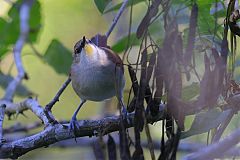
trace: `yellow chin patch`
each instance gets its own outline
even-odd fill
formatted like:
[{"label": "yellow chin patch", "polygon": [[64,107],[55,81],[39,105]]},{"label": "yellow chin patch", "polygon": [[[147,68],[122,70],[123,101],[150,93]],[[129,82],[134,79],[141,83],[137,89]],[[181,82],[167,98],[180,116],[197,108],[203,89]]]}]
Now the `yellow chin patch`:
[{"label": "yellow chin patch", "polygon": [[84,48],[87,55],[91,56],[93,53],[93,49],[91,45],[87,44],[86,43]]}]

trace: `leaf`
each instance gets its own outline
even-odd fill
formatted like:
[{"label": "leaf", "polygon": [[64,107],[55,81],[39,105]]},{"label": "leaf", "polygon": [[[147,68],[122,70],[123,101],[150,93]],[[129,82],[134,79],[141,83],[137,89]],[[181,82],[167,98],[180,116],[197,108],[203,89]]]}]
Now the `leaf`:
[{"label": "leaf", "polygon": [[[22,84],[18,85],[18,86],[15,93],[16,93],[16,95],[23,97],[25,97],[33,95],[34,93],[25,86]],[[11,75],[7,75],[0,73],[0,86],[2,89],[6,89],[7,86],[9,82],[10,82],[14,79],[13,78]]]},{"label": "leaf", "polygon": [[[122,52],[130,46],[139,45],[140,43],[140,39],[139,41],[136,37],[136,33],[131,33],[133,34],[130,34],[129,38],[128,35],[122,38],[118,41],[112,46],[112,50],[116,52],[117,53],[118,53]],[[129,46],[128,43],[128,37],[129,39]]]},{"label": "leaf", "polygon": [[182,98],[185,102],[186,101],[190,100],[198,95],[200,91],[200,88],[199,83],[195,82],[192,83],[192,84],[183,88],[182,93]]},{"label": "leaf", "polygon": [[104,11],[106,7],[111,1],[112,0],[94,0],[95,4],[97,7],[100,13],[103,14]]},{"label": "leaf", "polygon": [[[41,8],[40,3],[39,1],[35,1],[32,6],[30,12],[29,24],[30,30],[29,35],[30,39],[32,42],[36,42],[37,38],[41,25]],[[20,27],[19,18],[19,8],[21,4],[22,1],[17,1],[11,8],[8,13],[9,17],[13,20],[9,23],[11,30],[15,31],[16,37],[13,38],[15,39],[12,39],[11,43],[15,43],[16,40],[19,34]],[[14,33],[8,32],[12,35]]]},{"label": "leaf", "polygon": [[[0,18],[0,36],[1,34],[0,43],[0,58],[1,58],[5,55],[8,50],[9,46],[15,44],[18,38],[20,32],[19,13],[19,9],[22,1],[17,1],[16,3],[12,5],[8,12],[8,17],[9,15],[10,20],[6,21],[2,18]],[[30,12],[29,27],[30,27],[29,38],[32,42],[36,42],[39,32],[41,25],[41,20],[40,5],[39,1],[36,1],[33,5]]]},{"label": "leaf", "polygon": [[[104,10],[104,14],[110,12],[120,9],[121,5],[122,7],[123,2],[120,3],[109,8],[105,11]],[[141,2],[144,2],[146,0],[129,0],[126,6],[126,8],[132,5],[135,5]],[[99,0],[94,0],[97,1]]]},{"label": "leaf", "polygon": [[204,133],[209,131],[210,129],[218,127],[222,122],[226,120],[226,119],[231,112],[231,110],[226,110],[222,112],[218,109],[216,108],[211,110],[197,114],[192,124],[191,128],[187,131],[182,133],[181,137],[182,139],[185,138],[195,135]]},{"label": "leaf", "polygon": [[62,74],[68,74],[69,72],[72,60],[71,52],[66,48],[62,45],[62,43],[55,39],[50,43],[50,44],[44,56],[44,58],[49,65],[53,67],[56,72]]},{"label": "leaf", "polygon": [[30,15],[29,23],[30,27],[30,35],[29,33],[30,41],[32,42],[36,42],[37,38],[39,34],[39,32],[41,28],[41,6],[39,2],[40,1],[35,1],[35,2],[31,8]]},{"label": "leaf", "polygon": [[218,17],[225,17],[226,15],[227,10],[226,9],[226,5],[225,7],[224,2],[220,1],[222,2],[213,3],[211,6],[210,10],[210,14]]},{"label": "leaf", "polygon": [[205,1],[206,0],[201,0],[197,1],[197,3],[199,8],[198,19],[198,23],[199,31],[201,34],[205,34],[214,33],[215,26],[215,22],[214,17],[213,15],[210,15],[210,12],[211,6],[213,2],[214,1],[215,3],[215,0]]},{"label": "leaf", "polygon": [[15,25],[18,25],[14,22],[16,21],[8,22],[4,20],[5,19],[0,18],[0,36],[1,34],[0,43],[0,58],[2,58],[7,52],[10,45],[15,43],[19,34],[18,28],[16,27],[20,27]]}]

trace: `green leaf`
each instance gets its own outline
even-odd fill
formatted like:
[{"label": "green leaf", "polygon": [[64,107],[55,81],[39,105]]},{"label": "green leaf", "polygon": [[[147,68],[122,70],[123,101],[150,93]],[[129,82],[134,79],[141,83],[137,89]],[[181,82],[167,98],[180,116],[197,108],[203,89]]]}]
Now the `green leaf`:
[{"label": "green leaf", "polygon": [[1,19],[0,33],[1,37],[0,42],[1,45],[7,45],[7,46],[11,44],[14,44],[17,40],[19,33],[19,22],[15,22],[18,20],[12,20],[11,22],[7,22],[3,19]]},{"label": "green leaf", "polygon": [[[41,7],[39,1],[35,1],[32,6],[30,12],[29,24],[30,30],[29,34],[30,40],[30,41],[35,42],[36,42],[39,32],[41,25]],[[11,43],[15,43],[19,35],[20,27],[19,10],[20,4],[21,6],[22,1],[17,1],[11,8],[8,13],[9,17],[12,19],[10,23],[9,23],[11,30],[12,30],[16,33],[14,33],[17,36],[15,37],[9,42]],[[14,34],[13,33],[9,32],[12,34]]]},{"label": "green leaf", "polygon": [[4,44],[0,44],[0,62],[1,60],[4,56],[5,56],[8,51],[9,51],[8,46],[7,46]]},{"label": "green leaf", "polygon": [[72,59],[71,52],[66,48],[57,40],[54,39],[50,44],[45,54],[44,55],[44,59],[49,65],[53,67],[56,72],[62,74],[69,74],[70,68],[72,61]]},{"label": "green leaf", "polygon": [[[132,35],[131,33],[129,38],[128,35],[122,38],[118,41],[112,46],[112,50],[116,52],[117,53],[123,52],[126,48],[130,46],[132,45],[135,46],[133,45],[138,45],[140,44],[140,40],[136,38],[136,33],[132,33]],[[129,40],[129,46],[128,45],[128,38]]]},{"label": "green leaf", "polygon": [[[121,5],[122,7],[123,2],[120,3],[109,8],[105,11],[104,10],[104,14],[110,12],[120,9]],[[127,6],[125,7],[128,7],[132,5],[135,5],[141,2],[144,2],[146,0],[129,0]],[[94,0],[97,1],[99,0]]]},{"label": "green leaf", "polygon": [[112,0],[94,0],[95,4],[97,7],[100,13],[103,14],[106,7],[111,1]]},{"label": "green leaf", "polygon": [[187,131],[182,133],[181,137],[182,139],[185,138],[195,135],[200,134],[207,132],[211,129],[218,127],[223,121],[225,121],[228,116],[231,112],[231,110],[227,110],[223,111],[223,112],[216,108],[205,112],[200,113],[196,115],[194,120],[192,124],[190,129]]},{"label": "green leaf", "polygon": [[[23,1],[19,0],[14,4],[12,6],[9,10],[8,13],[8,15],[10,19],[9,21],[6,21],[2,18],[0,18],[0,36],[1,34],[0,43],[0,58],[1,58],[5,55],[8,50],[9,46],[15,44],[19,36],[20,30],[19,9],[22,2]],[[40,5],[39,1],[35,1],[30,11],[29,27],[30,27],[29,37],[30,41],[35,42],[36,42],[37,38],[39,33],[41,20]]]},{"label": "green leaf", "polygon": [[[17,96],[25,97],[30,96],[35,94],[25,86],[22,84],[18,85],[18,86],[15,93],[16,93]],[[14,78],[10,75],[5,75],[1,73],[0,74],[0,86],[2,89],[6,89],[7,86],[9,82],[11,82],[13,79]]]},{"label": "green leaf", "polygon": [[0,43],[0,59],[3,58],[3,57],[7,52],[10,44],[13,39],[15,40],[17,39],[17,35],[14,33],[16,33],[14,29],[12,28],[8,22],[7,22],[2,18],[0,18],[0,36],[1,34]]},{"label": "green leaf", "polygon": [[39,2],[40,1],[36,1],[32,7],[30,13],[29,26],[30,24],[30,35],[29,33],[30,41],[32,42],[36,42],[37,38],[38,38],[39,32],[41,28],[41,6]]},{"label": "green leaf", "polygon": [[195,82],[192,83],[192,84],[183,88],[182,93],[182,98],[185,102],[186,101],[190,100],[198,95],[200,91],[200,88],[199,83]]},{"label": "green leaf", "polygon": [[213,34],[215,29],[221,30],[221,27],[215,28],[215,18],[214,16],[210,14],[211,7],[213,3],[217,2],[220,0],[214,1],[216,0],[207,0],[209,1],[203,0],[198,0],[197,3],[199,8],[198,19],[199,32],[202,34]]}]

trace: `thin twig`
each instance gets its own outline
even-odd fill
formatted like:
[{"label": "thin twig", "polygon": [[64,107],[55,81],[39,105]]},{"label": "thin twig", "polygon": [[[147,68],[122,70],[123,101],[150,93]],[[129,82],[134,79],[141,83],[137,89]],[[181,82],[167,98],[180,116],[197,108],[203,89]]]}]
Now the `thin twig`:
[{"label": "thin twig", "polygon": [[31,41],[28,42],[28,43],[32,50],[35,54],[36,56],[42,60],[43,60],[43,55],[40,53],[38,51],[35,47]]},{"label": "thin twig", "polygon": [[[47,126],[51,123],[50,122],[45,113],[43,107],[39,105],[38,101],[34,99],[29,98],[23,101],[18,103],[14,103],[4,100],[0,100],[0,105],[5,104],[6,106],[5,114],[8,115],[24,113],[22,112],[26,110],[30,110],[45,124],[43,125]],[[50,115],[53,117],[51,113]]]},{"label": "thin twig", "polygon": [[113,20],[113,21],[109,29],[106,34],[107,39],[108,38],[116,25],[118,21],[126,6],[128,2],[128,0],[124,0],[124,1],[122,5],[117,14]]},{"label": "thin twig", "polygon": [[70,75],[68,78],[64,83],[55,96],[52,100],[53,101],[51,101],[47,104],[45,108],[47,111],[51,111],[52,108],[54,104],[58,101],[59,101],[59,98],[63,92],[64,91],[71,81]]},{"label": "thin twig", "polygon": [[20,19],[20,35],[17,41],[13,50],[14,58],[16,66],[18,73],[18,75],[11,81],[7,87],[4,97],[4,99],[10,101],[12,100],[17,87],[21,82],[23,78],[27,79],[27,76],[24,69],[22,62],[21,55],[22,49],[28,37],[29,33],[29,14],[32,4],[35,1],[33,0],[24,0],[20,8],[20,13],[19,11]]}]

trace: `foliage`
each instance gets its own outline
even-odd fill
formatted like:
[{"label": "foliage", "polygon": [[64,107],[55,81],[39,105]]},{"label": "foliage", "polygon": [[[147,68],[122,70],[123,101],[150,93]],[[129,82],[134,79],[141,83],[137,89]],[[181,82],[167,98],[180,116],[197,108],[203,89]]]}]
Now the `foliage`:
[{"label": "foliage", "polygon": [[43,57],[46,62],[51,66],[52,66],[57,73],[62,74],[69,74],[69,71],[72,60],[71,52],[66,48],[57,40],[52,40],[52,41],[49,45],[46,52]]}]

